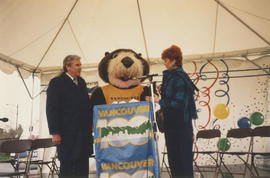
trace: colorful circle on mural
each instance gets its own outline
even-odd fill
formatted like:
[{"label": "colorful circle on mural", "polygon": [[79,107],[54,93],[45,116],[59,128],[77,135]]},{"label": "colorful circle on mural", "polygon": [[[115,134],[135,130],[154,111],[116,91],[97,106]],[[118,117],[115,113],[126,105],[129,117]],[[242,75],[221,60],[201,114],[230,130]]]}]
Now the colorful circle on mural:
[{"label": "colorful circle on mural", "polygon": [[213,110],[214,116],[218,119],[226,119],[229,115],[230,111],[227,105],[220,103],[221,104],[217,104],[214,108],[214,112]]},{"label": "colorful circle on mural", "polygon": [[239,128],[250,128],[251,127],[250,120],[246,117],[241,117],[238,121],[237,123]]},{"label": "colorful circle on mural", "polygon": [[220,151],[228,151],[229,150],[231,145],[230,141],[226,138],[222,138],[218,140],[217,146]]},{"label": "colorful circle on mural", "polygon": [[226,174],[226,173],[221,177],[224,178],[235,178],[230,174]]},{"label": "colorful circle on mural", "polygon": [[262,114],[259,112],[255,112],[251,114],[250,119],[251,123],[255,125],[260,125],[264,122],[264,118],[263,114]]}]

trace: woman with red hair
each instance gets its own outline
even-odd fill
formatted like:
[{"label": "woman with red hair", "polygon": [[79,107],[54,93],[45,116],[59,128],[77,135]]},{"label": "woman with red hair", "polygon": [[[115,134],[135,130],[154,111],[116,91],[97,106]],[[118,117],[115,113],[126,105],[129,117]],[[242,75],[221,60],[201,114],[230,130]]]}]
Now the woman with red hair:
[{"label": "woman with red hair", "polygon": [[[167,70],[163,71],[163,78],[161,90],[161,100],[155,99],[155,101],[159,103],[163,112],[164,118],[164,130],[169,164],[171,172],[173,178],[185,177],[193,177],[193,156],[192,152],[193,140],[193,134],[192,119],[197,119],[197,113],[194,98],[194,89],[198,90],[182,67],[182,54],[181,49],[177,46],[173,45],[169,48],[164,50],[162,54],[162,59],[164,60],[164,64]],[[148,97],[146,100],[152,99]]]}]

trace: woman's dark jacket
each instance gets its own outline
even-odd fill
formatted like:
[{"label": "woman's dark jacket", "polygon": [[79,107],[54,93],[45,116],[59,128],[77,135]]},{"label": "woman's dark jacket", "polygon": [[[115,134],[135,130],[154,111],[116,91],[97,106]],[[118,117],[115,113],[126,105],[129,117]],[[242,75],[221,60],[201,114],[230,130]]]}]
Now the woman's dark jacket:
[{"label": "woman's dark jacket", "polygon": [[197,112],[194,99],[194,91],[196,87],[182,68],[183,67],[179,67],[175,69],[163,71],[163,78],[161,90],[161,99],[159,103],[163,111],[164,117],[165,117],[164,122],[165,129],[178,129],[183,125],[190,122],[192,118],[195,119],[197,118]]}]

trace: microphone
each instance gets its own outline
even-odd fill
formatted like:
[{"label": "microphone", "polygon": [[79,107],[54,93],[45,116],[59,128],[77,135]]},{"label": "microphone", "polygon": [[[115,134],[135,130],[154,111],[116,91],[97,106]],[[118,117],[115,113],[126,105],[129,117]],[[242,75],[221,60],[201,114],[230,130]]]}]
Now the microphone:
[{"label": "microphone", "polygon": [[133,79],[142,79],[151,78],[155,76],[160,76],[157,74],[147,74],[149,75],[145,75],[140,77],[136,77]]},{"label": "microphone", "polygon": [[7,122],[8,120],[8,118],[0,118],[1,121],[3,122]]}]

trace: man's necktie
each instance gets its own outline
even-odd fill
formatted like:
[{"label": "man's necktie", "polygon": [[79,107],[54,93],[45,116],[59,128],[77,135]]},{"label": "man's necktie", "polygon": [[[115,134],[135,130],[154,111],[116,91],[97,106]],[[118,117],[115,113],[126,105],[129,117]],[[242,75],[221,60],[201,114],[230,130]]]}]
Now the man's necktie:
[{"label": "man's necktie", "polygon": [[78,78],[74,78],[73,81],[77,86],[78,84]]}]

